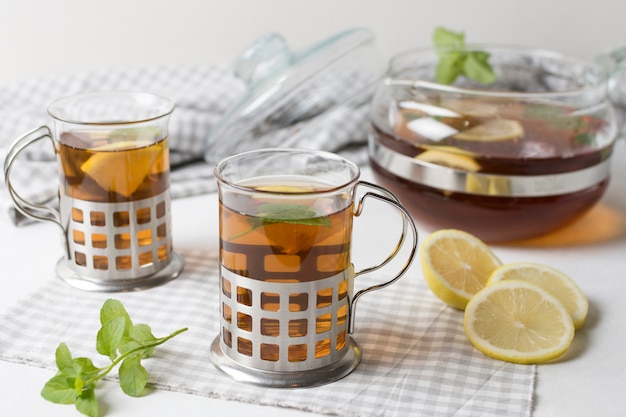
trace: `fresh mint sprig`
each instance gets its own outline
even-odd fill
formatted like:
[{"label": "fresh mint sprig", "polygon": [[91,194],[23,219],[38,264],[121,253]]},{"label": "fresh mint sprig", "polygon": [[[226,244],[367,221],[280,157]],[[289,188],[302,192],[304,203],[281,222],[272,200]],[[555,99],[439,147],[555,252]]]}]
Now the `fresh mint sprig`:
[{"label": "fresh mint sprig", "polygon": [[451,84],[460,76],[465,76],[482,84],[489,84],[496,80],[496,76],[489,62],[490,54],[484,51],[472,50],[466,50],[464,35],[462,32],[457,33],[438,26],[433,33],[433,42],[438,51],[439,57],[439,61],[436,70],[436,81],[443,84]]},{"label": "fresh mint sprig", "polygon": [[56,404],[73,404],[79,412],[90,417],[99,417],[99,408],[95,393],[97,382],[108,374],[119,364],[119,382],[124,393],[136,397],[142,395],[148,380],[148,371],[141,365],[141,360],[150,357],[156,347],[188,329],[184,327],[162,338],[156,338],[147,324],[133,324],[126,310],[119,300],[107,299],[100,310],[100,321],[102,326],[98,332],[96,340],[96,350],[111,360],[111,364],[103,367],[96,367],[91,359],[82,357],[73,358],[66,343],[61,343],[56,350],[55,358],[58,371],[44,386],[41,392],[43,398]]}]

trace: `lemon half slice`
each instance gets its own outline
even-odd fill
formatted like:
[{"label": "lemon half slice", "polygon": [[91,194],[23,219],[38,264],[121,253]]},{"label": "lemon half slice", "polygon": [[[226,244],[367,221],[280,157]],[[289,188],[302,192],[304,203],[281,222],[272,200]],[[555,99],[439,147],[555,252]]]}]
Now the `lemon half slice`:
[{"label": "lemon half slice", "polygon": [[434,294],[447,304],[458,309],[464,309],[469,300],[479,291],[485,287],[488,279],[494,270],[501,265],[500,261],[486,244],[476,237],[466,232],[453,229],[443,229],[429,235],[424,241],[420,249],[420,257],[423,275],[429,287]]},{"label": "lemon half slice", "polygon": [[486,122],[463,131],[453,136],[456,139],[471,141],[490,142],[508,140],[521,137],[524,133],[522,125],[517,120],[503,119],[493,119]]},{"label": "lemon half slice", "polygon": [[116,141],[93,149],[94,154],[81,165],[80,169],[106,191],[119,193],[127,197],[134,193],[150,172],[151,167],[163,151],[163,146],[148,146],[152,142],[139,143],[135,141]]},{"label": "lemon half slice", "polygon": [[568,276],[564,273],[552,267],[536,263],[524,262],[517,262],[503,265],[496,269],[489,278],[487,286],[505,280],[522,280],[539,286],[560,300],[572,318],[575,328],[578,329],[582,327],[585,321],[588,310],[588,301],[585,295],[578,285]]},{"label": "lemon half slice", "polygon": [[467,304],[464,315],[464,330],[472,345],[490,357],[510,362],[526,364],[547,362],[560,356],[568,349],[573,339],[575,331],[571,317],[561,302],[539,286],[523,281],[505,280],[489,286],[478,292]]},{"label": "lemon half slice", "polygon": [[432,148],[425,151],[415,157],[415,159],[451,168],[459,169],[470,172],[475,172],[480,170],[480,164],[476,162],[474,158],[466,154],[450,152],[446,149],[439,150],[439,149]]}]

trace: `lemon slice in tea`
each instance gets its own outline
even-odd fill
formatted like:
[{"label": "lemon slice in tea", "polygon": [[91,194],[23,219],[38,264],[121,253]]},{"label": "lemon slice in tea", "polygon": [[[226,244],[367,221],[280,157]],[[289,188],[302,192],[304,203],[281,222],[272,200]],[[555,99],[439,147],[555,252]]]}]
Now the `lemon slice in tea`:
[{"label": "lemon slice in tea", "polygon": [[520,280],[532,283],[539,286],[557,298],[564,306],[572,318],[575,328],[578,329],[582,327],[585,321],[588,310],[588,301],[585,295],[578,285],[566,274],[552,267],[536,263],[524,262],[516,262],[503,265],[495,270],[490,277],[487,284],[489,285],[506,280]]},{"label": "lemon slice in tea", "polygon": [[152,142],[147,141],[140,143],[136,141],[117,141],[93,149],[93,155],[81,165],[80,169],[106,191],[122,194],[127,197],[134,193],[150,172],[152,165],[163,152],[163,146],[159,145],[149,146]]},{"label": "lemon slice in tea", "polygon": [[290,185],[265,185],[263,186],[255,187],[256,190],[272,192],[292,194],[297,193],[302,193],[307,191],[311,191],[315,188],[310,187]]},{"label": "lemon slice in tea", "polygon": [[453,136],[456,139],[470,141],[489,142],[509,140],[521,137],[524,133],[522,125],[517,120],[503,119],[493,119],[486,122],[467,129]]},{"label": "lemon slice in tea", "polygon": [[561,302],[539,286],[524,281],[512,280],[505,280],[489,286],[478,292],[467,304],[464,315],[464,330],[472,345],[485,354],[493,358],[510,362],[526,364],[547,362],[560,356],[568,349],[573,339],[575,330],[571,317]]},{"label": "lemon slice in tea", "polygon": [[501,262],[487,245],[475,236],[463,231],[452,229],[443,229],[429,235],[424,241],[420,249],[420,258],[423,275],[431,291],[439,298],[447,304],[458,309],[464,309],[469,300],[479,291],[485,287],[489,277],[496,268],[500,266]]}]

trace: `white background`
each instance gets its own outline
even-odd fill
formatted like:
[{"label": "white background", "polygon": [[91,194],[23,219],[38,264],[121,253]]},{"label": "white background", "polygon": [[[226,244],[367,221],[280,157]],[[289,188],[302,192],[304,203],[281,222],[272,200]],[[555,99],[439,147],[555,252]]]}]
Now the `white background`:
[{"label": "white background", "polygon": [[308,0],[48,0],[0,0],[0,87],[10,82],[44,74],[72,72],[89,69],[134,67],[158,64],[196,64],[233,61],[241,50],[260,35],[274,31],[284,36],[294,50],[305,47],[340,31],[356,26],[370,28],[376,35],[376,47],[384,58],[405,50],[430,44],[432,31],[437,26],[465,32],[467,41],[505,43],[544,48],[588,59],[609,48],[626,45],[626,1],[616,0]]}]

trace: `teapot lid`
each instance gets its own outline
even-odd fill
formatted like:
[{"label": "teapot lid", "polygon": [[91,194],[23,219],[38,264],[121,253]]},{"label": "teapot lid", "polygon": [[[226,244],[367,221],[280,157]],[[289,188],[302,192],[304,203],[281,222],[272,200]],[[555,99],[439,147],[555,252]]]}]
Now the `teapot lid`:
[{"label": "teapot lid", "polygon": [[327,111],[352,101],[369,100],[383,72],[383,64],[373,49],[373,33],[366,29],[356,28],[341,32],[306,49],[294,52],[290,50],[284,38],[277,33],[270,33],[256,40],[236,60],[234,67],[235,74],[247,84],[248,90],[214,127],[207,138],[204,149],[206,162],[215,163],[223,157],[235,153],[256,148],[289,146],[289,142],[273,143],[271,139],[262,139],[265,135],[280,129],[290,129],[290,135],[297,135],[300,126]]}]

